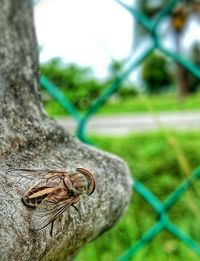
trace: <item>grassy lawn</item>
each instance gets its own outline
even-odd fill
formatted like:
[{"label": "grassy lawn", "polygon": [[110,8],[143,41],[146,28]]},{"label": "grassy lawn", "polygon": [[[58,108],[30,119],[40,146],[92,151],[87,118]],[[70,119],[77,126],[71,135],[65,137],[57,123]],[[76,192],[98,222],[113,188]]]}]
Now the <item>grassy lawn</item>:
[{"label": "grassy lawn", "polygon": [[128,113],[147,112],[152,111],[156,112],[175,111],[200,110],[200,93],[197,95],[191,95],[187,97],[186,98],[183,102],[178,101],[177,97],[178,96],[174,94],[166,95],[168,94],[150,96],[144,95],[139,95],[136,97],[122,100],[119,102],[108,103],[100,109],[99,113],[115,114],[124,113]]},{"label": "grassy lawn", "polygon": [[[98,114],[116,114],[146,112],[152,111],[156,112],[175,111],[200,110],[200,93],[188,96],[183,102],[178,101],[176,94],[154,95],[155,96],[140,95],[133,97],[127,98],[122,100],[116,99],[110,99],[98,112]],[[51,101],[45,102],[45,109],[50,116],[61,116],[68,115],[68,113],[62,106],[58,104],[58,102],[54,100],[49,100]]]},{"label": "grassy lawn", "polygon": [[[200,136],[198,132],[182,133],[163,133],[139,134],[121,138],[92,137],[98,147],[116,154],[123,158],[127,162],[134,177],[144,184],[148,188],[160,199],[163,200],[189,175],[193,169],[200,165]],[[77,257],[75,261],[114,261],[127,249],[137,241],[156,221],[156,213],[148,203],[139,195],[135,192],[132,197],[129,207],[120,221],[115,227],[84,247]],[[132,260],[137,261],[151,260],[154,261],[163,261],[174,260],[172,261],[189,260],[196,261],[200,258],[195,254],[183,243],[167,232],[165,230],[157,236],[146,246],[138,251]],[[199,182],[196,182],[192,188],[170,209],[169,214],[171,220],[194,239],[200,242],[200,227],[199,223],[200,217],[200,197]]]}]

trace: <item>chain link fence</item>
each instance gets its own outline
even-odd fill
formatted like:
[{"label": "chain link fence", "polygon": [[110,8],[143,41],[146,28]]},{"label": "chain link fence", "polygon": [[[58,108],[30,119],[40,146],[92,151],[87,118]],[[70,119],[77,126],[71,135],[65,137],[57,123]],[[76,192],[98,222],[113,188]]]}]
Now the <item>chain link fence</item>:
[{"label": "chain link fence", "polygon": [[[164,46],[161,40],[159,29],[161,23],[172,11],[176,6],[176,5],[186,1],[176,0],[170,0],[154,19],[150,19],[144,14],[137,9],[129,6],[120,1],[116,0],[116,1],[132,15],[136,21],[146,29],[150,35],[151,41],[149,45],[138,58],[131,62],[131,58],[124,67],[123,71],[119,77],[109,86],[101,94],[92,104],[84,114],[80,114],[73,104],[63,94],[49,79],[42,75],[40,79],[42,88],[46,90],[75,120],[77,123],[77,129],[76,133],[78,138],[87,143],[91,143],[87,135],[87,125],[91,118],[108,100],[113,94],[118,92],[123,83],[138,66],[142,64],[145,59],[156,49],[160,51],[165,55],[173,59],[175,63],[177,63],[183,66],[194,75],[200,79],[200,69],[184,57]],[[175,236],[193,250],[196,254],[200,256],[200,244],[194,240],[187,234],[173,223],[168,216],[168,211],[183,195],[192,185],[196,180],[200,178],[200,168],[197,168],[184,182],[180,184],[172,194],[168,196],[166,200],[162,202],[149,190],[140,182],[136,180],[133,185],[133,189],[147,201],[157,213],[157,219],[155,224],[132,246],[117,260],[122,261],[129,260],[135,255],[137,251],[147,244],[157,235],[163,230],[166,230]]]}]

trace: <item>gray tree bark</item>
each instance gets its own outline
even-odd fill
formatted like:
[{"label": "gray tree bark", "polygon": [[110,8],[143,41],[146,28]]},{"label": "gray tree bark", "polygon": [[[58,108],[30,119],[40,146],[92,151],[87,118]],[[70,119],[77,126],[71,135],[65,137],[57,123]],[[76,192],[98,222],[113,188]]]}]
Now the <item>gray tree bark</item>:
[{"label": "gray tree bark", "polygon": [[[38,57],[35,33],[33,24],[32,5],[31,0],[0,0],[0,201],[1,205],[0,218],[0,260],[13,260],[17,261],[30,260],[71,260],[85,243],[93,239],[111,227],[116,222],[123,212],[130,198],[131,192],[131,179],[129,171],[126,165],[121,159],[82,143],[68,133],[53,120],[48,118],[43,110],[38,92]],[[8,183],[4,173],[11,168],[25,168],[60,169],[73,170],[79,167],[84,167],[96,175],[97,187],[94,193],[90,197],[84,196],[77,205],[81,213],[80,217],[73,208],[69,208],[55,224],[53,238],[49,233],[49,228],[34,232],[29,229],[29,221],[34,210],[30,210],[21,203],[21,197],[26,188],[14,181]]]}]

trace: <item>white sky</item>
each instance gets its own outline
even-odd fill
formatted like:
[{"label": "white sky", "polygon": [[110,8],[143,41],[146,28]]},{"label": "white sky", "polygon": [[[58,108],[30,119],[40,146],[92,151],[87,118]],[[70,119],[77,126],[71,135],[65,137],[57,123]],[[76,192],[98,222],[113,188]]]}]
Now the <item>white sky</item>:
[{"label": "white sky", "polygon": [[45,61],[52,57],[61,56],[65,62],[75,62],[83,66],[87,65],[91,66],[95,69],[95,73],[99,76],[104,76],[111,58],[121,59],[126,57],[130,53],[131,41],[132,20],[130,15],[113,0],[47,0],[43,0],[35,7],[35,21],[38,40],[43,49],[40,58],[41,62]]},{"label": "white sky", "polygon": [[[121,59],[125,58],[130,54],[132,42],[132,19],[129,13],[113,0],[42,0],[35,6],[35,22],[37,35],[39,44],[42,48],[40,56],[40,61],[43,62],[48,60],[51,58],[60,56],[66,63],[74,62],[82,66],[88,66],[92,67],[96,75],[100,77],[106,76],[107,68],[110,63],[112,57],[116,59]],[[200,34],[200,26],[195,23],[190,25],[190,34],[189,38],[188,35],[184,37],[184,44],[187,48],[192,40],[198,39]],[[129,4],[133,3],[133,0],[126,0],[125,2]]]}]

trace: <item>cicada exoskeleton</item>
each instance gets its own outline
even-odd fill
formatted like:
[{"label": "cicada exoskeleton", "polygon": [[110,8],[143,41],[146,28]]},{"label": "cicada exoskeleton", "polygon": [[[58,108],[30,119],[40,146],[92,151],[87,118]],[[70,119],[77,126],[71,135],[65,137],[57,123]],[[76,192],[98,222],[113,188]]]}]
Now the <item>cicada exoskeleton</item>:
[{"label": "cicada exoskeleton", "polygon": [[73,172],[62,170],[44,170],[34,169],[36,170],[28,169],[12,169],[7,172],[7,176],[10,178],[14,178],[17,182],[24,183],[28,184],[29,188],[22,196],[22,202],[28,207],[34,208],[34,210],[30,224],[30,228],[33,230],[39,230],[44,228],[52,222],[51,231],[52,236],[53,223],[68,207],[72,206],[78,211],[77,207],[75,205],[80,199],[81,195],[85,193],[85,194],[90,195],[94,192],[96,185],[95,179],[92,173],[87,170],[83,168],[78,168]]}]

